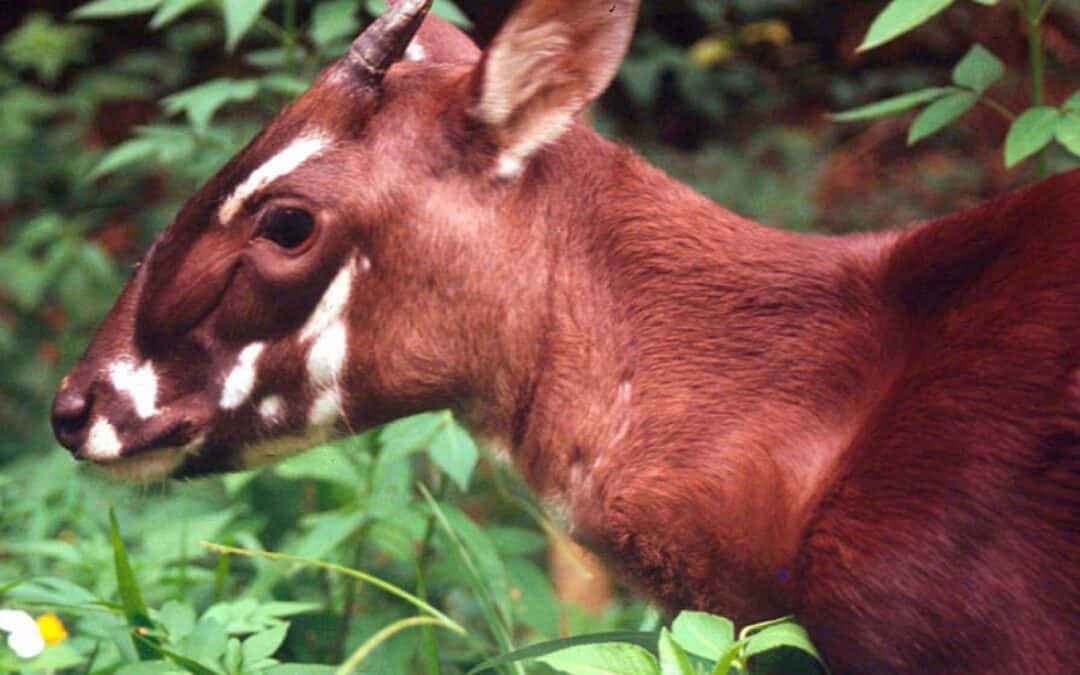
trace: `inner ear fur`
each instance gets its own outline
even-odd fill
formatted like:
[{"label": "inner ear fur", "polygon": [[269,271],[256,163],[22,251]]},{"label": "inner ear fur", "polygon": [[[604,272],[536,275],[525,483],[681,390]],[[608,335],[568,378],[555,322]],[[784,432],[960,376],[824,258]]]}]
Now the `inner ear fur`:
[{"label": "inner ear fur", "polygon": [[486,51],[476,71],[475,92],[472,115],[491,130],[499,149],[499,173],[506,176],[518,173],[533,154],[543,146],[556,140],[572,125],[574,118],[596,99],[610,84],[629,46],[635,25],[639,0],[525,0],[518,5]]}]

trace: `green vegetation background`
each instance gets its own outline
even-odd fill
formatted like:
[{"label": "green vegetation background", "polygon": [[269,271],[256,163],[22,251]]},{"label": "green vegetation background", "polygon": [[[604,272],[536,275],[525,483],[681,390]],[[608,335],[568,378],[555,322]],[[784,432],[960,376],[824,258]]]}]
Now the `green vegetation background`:
[{"label": "green vegetation background", "polygon": [[[364,662],[365,673],[433,672],[432,657],[446,673],[461,672],[512,645],[590,631],[657,627],[658,614],[622,590],[599,616],[559,603],[546,567],[547,523],[507,469],[485,459],[447,415],[435,414],[369,433],[264,471],[181,484],[137,488],[111,482],[57,448],[48,427],[48,407],[58,378],[79,355],[140,254],[191,192],[336,55],[382,3],[350,0],[100,0],[79,21],[69,13],[85,3],[69,0],[7,1],[0,19],[0,606],[59,611],[72,636],[64,647],[75,672],[151,672],[118,669],[137,654],[120,598],[107,516],[115,508],[157,640],[218,672],[263,672],[275,662],[339,663],[379,630],[416,613],[413,604],[326,570],[255,559],[222,557],[200,546],[202,540],[279,552],[355,567],[425,597],[469,630],[467,639],[442,630],[405,631],[379,645]],[[1009,67],[995,89],[996,101],[1015,111],[1029,104],[1024,30],[1010,4],[958,3],[932,22],[878,51],[855,53],[882,2],[790,0],[647,0],[631,56],[593,116],[599,130],[632,144],[657,164],[735,211],[784,227],[830,233],[876,229],[945,213],[1033,178],[1033,162],[1006,171],[1000,153],[1009,122],[987,105],[974,108],[958,122],[914,149],[904,144],[909,116],[864,124],[837,125],[826,114],[949,80],[951,68],[978,41]],[[1080,61],[1080,4],[1061,0],[1043,24],[1047,55],[1046,100],[1056,105],[1076,90]],[[509,2],[437,1],[437,9],[485,40],[497,29]],[[1075,164],[1062,147],[1044,155],[1052,172]],[[436,507],[414,487],[427,484]]]}]

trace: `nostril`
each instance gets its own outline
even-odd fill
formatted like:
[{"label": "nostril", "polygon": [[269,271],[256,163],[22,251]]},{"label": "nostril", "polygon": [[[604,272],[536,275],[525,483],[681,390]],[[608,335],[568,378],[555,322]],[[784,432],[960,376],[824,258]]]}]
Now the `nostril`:
[{"label": "nostril", "polygon": [[54,431],[61,444],[74,451],[80,442],[89,418],[92,402],[89,396],[72,389],[68,389],[60,392],[54,401],[52,411],[52,420]]}]

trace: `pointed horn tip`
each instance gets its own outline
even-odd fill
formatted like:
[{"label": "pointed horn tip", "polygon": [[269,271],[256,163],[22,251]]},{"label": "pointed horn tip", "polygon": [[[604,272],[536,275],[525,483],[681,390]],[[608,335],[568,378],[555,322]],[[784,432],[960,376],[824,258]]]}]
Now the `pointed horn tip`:
[{"label": "pointed horn tip", "polygon": [[433,0],[401,0],[390,5],[390,9],[378,18],[354,40],[346,58],[352,65],[354,70],[364,79],[374,81],[381,79],[392,63],[399,59],[419,28],[421,23],[433,4]]}]

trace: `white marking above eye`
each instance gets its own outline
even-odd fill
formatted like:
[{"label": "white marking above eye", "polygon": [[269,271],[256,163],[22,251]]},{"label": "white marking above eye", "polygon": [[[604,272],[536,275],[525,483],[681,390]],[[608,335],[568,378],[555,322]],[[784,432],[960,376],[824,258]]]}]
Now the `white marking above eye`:
[{"label": "white marking above eye", "polygon": [[123,447],[115,428],[110,422],[103,417],[99,417],[90,428],[85,447],[85,454],[88,459],[95,461],[108,461],[120,458]]},{"label": "white marking above eye", "polygon": [[265,344],[256,342],[246,346],[240,353],[236,365],[226,378],[224,383],[220,405],[221,409],[232,410],[237,408],[247,401],[253,391],[257,375],[255,366],[258,359],[265,348]]},{"label": "white marking above eye", "polygon": [[320,131],[303,135],[295,140],[251,173],[232,193],[222,204],[218,212],[219,223],[227,225],[239,211],[248,198],[280,178],[294,171],[305,162],[320,153],[332,143],[332,139]]},{"label": "white marking above eye", "polygon": [[157,405],[158,379],[152,364],[148,362],[136,369],[130,360],[122,359],[110,365],[109,370],[111,382],[118,393],[125,393],[131,398],[136,414],[142,419],[146,419],[158,413]]}]

